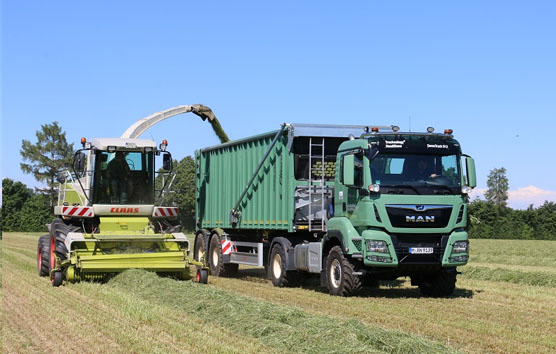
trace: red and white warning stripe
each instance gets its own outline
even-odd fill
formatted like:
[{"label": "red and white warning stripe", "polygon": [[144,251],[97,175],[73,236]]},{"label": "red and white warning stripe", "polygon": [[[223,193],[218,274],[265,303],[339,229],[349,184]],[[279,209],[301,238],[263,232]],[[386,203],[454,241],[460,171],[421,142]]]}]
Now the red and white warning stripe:
[{"label": "red and white warning stripe", "polygon": [[62,215],[64,216],[81,217],[92,217],[94,216],[94,212],[92,207],[82,206],[63,206],[62,209]]},{"label": "red and white warning stripe", "polygon": [[232,250],[232,241],[224,240],[221,241],[222,249],[222,255],[231,254]]},{"label": "red and white warning stripe", "polygon": [[178,215],[178,208],[176,207],[155,207],[153,211],[153,217],[177,217]]}]

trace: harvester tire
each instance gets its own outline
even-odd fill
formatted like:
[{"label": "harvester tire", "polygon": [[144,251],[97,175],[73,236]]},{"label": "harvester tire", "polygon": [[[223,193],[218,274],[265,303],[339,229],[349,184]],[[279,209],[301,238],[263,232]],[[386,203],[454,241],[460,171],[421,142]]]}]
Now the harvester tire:
[{"label": "harvester tire", "polygon": [[442,297],[451,296],[455,290],[456,278],[456,271],[448,271],[442,270],[437,273],[425,278],[420,282],[419,287],[421,293],[426,296],[435,297]]},{"label": "harvester tire", "polygon": [[54,271],[53,273],[52,271],[51,278],[52,286],[57,287],[61,286],[63,282],[63,276],[62,272],[58,271]]},{"label": "harvester tire", "polygon": [[222,251],[222,246],[220,241],[220,237],[218,234],[214,234],[211,238],[210,245],[210,255],[209,259],[210,269],[211,275],[223,277],[230,277],[236,275],[238,271],[238,264],[229,263],[224,265]]},{"label": "harvester tire", "polygon": [[38,239],[37,254],[37,267],[39,276],[47,276],[50,271],[50,264],[49,245],[50,235],[43,235]]},{"label": "harvester tire", "polygon": [[203,284],[207,284],[208,280],[208,271],[207,269],[199,268],[201,269],[197,269],[196,278],[196,282],[199,283]]},{"label": "harvester tire", "polygon": [[283,247],[280,243],[276,243],[272,249],[270,256],[268,267],[269,276],[274,286],[281,287],[288,287],[297,286],[300,282],[302,275],[297,271],[287,271],[286,258],[285,251]]},{"label": "harvester tire", "polygon": [[331,249],[327,257],[325,271],[328,290],[331,295],[340,296],[350,296],[354,295],[361,290],[362,286],[361,279],[358,275],[352,274],[355,272],[354,267],[344,255],[340,246],[333,246]]},{"label": "harvester tire", "polygon": [[[56,219],[51,223],[50,230],[50,237],[55,239],[55,246],[54,251],[55,255],[59,258],[60,261],[63,261],[67,259],[67,249],[64,242],[66,238],[69,231],[69,227],[60,219]],[[52,252],[49,253],[52,255]]]}]

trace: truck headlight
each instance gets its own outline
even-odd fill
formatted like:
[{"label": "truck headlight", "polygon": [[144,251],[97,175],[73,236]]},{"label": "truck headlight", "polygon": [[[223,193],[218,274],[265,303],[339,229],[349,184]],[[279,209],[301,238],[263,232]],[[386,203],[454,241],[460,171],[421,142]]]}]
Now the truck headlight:
[{"label": "truck headlight", "polygon": [[377,240],[369,240],[366,242],[367,246],[367,251],[370,252],[389,253],[388,247],[386,242],[385,241]]},{"label": "truck headlight", "polygon": [[468,250],[468,241],[457,241],[453,243],[452,253],[460,253],[467,252]]}]

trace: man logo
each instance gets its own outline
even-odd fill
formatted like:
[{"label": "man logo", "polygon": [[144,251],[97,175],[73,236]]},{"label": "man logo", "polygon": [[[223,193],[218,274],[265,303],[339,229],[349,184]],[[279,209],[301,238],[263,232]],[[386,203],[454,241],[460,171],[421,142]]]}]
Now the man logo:
[{"label": "man logo", "polygon": [[406,223],[434,223],[435,221],[435,217],[433,216],[421,216],[423,215],[416,216],[412,216],[406,215]]},{"label": "man logo", "polygon": [[417,211],[423,211],[425,208],[425,206],[423,205],[416,205],[415,207]]}]

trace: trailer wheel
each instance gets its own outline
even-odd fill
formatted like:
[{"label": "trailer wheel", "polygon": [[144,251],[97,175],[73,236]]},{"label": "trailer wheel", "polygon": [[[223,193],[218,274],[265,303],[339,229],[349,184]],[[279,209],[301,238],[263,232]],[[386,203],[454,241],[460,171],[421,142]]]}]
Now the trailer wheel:
[{"label": "trailer wheel", "polygon": [[437,297],[443,297],[452,295],[455,290],[456,278],[456,274],[455,270],[442,270],[432,275],[425,277],[421,280],[419,284],[419,288],[421,293],[426,296]]},{"label": "trailer wheel", "polygon": [[286,256],[285,251],[283,247],[280,243],[276,243],[272,249],[269,260],[269,263],[267,268],[269,273],[270,278],[274,286],[280,287],[297,286],[302,275],[297,271],[286,271]]},{"label": "trailer wheel", "polygon": [[222,246],[220,240],[220,236],[217,234],[213,234],[210,243],[210,255],[209,259],[210,271],[212,275],[217,276],[224,277],[228,277],[236,275],[238,270],[238,264],[228,263],[230,264],[224,264],[223,260],[222,251]]},{"label": "trailer wheel", "polygon": [[51,280],[52,284],[54,287],[58,287],[61,285],[62,285],[63,280],[63,276],[62,272],[58,271],[54,271],[51,275]]},{"label": "trailer wheel", "polygon": [[43,235],[38,239],[37,254],[37,267],[39,276],[47,276],[50,271],[49,239],[50,239],[49,235]]},{"label": "trailer wheel", "polygon": [[328,289],[331,295],[342,296],[350,296],[356,294],[361,289],[362,285],[360,277],[353,274],[354,270],[353,266],[348,259],[344,257],[342,250],[339,245],[331,248],[331,249],[327,257],[326,266],[326,277]]},{"label": "trailer wheel", "polygon": [[207,284],[208,280],[208,271],[207,269],[199,268],[201,269],[197,269],[196,278],[196,282],[199,283],[203,284]]},{"label": "trailer wheel", "polygon": [[195,254],[194,258],[196,261],[200,261],[202,257],[202,256],[206,249],[204,239],[204,235],[200,232],[197,236],[195,243]]}]

